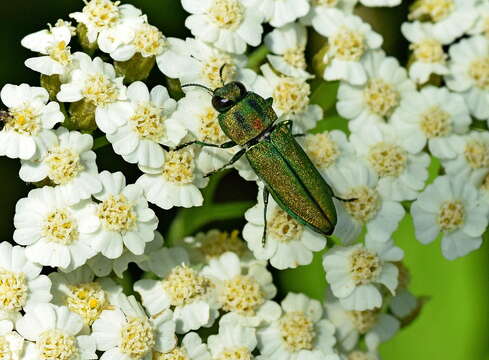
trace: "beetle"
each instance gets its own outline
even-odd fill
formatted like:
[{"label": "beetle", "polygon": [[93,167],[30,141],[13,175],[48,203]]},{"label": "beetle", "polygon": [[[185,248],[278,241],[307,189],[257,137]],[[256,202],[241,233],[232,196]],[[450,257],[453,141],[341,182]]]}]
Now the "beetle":
[{"label": "beetle", "polygon": [[245,155],[256,174],[265,184],[263,193],[265,226],[262,241],[266,242],[267,222],[266,216],[269,194],[283,210],[299,223],[318,233],[328,236],[332,234],[337,222],[337,214],[332,198],[337,198],[330,187],[294,138],[303,134],[292,134],[292,120],[278,121],[278,117],[272,107],[273,98],[266,99],[255,93],[247,90],[241,82],[234,81],[212,90],[200,84],[186,84],[181,87],[192,86],[202,87],[212,94],[212,105],[219,114],[218,119],[221,129],[232,140],[221,144],[212,144],[199,141],[193,141],[177,146],[176,150],[193,144],[221,148],[242,147],[228,163],[206,175],[206,177],[233,164]]}]

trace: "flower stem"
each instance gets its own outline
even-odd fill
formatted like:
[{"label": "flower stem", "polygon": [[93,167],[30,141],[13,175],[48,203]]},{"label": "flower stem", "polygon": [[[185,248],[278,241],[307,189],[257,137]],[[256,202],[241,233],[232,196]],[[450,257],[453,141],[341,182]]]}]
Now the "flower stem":
[{"label": "flower stem", "polygon": [[105,135],[100,137],[99,137],[94,140],[94,142],[92,150],[96,150],[110,144],[110,143],[107,139]]},{"label": "flower stem", "polygon": [[257,48],[249,55],[247,67],[257,72],[260,66],[264,61],[266,57],[269,52],[268,48],[264,45],[261,45],[261,46]]}]

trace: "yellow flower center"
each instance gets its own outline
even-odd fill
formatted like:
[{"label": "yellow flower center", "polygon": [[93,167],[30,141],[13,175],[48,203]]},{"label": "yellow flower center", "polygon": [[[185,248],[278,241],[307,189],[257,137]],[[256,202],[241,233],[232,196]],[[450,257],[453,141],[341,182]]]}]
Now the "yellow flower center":
[{"label": "yellow flower center", "polygon": [[119,11],[118,6],[120,3],[119,1],[113,2],[109,0],[92,0],[89,2],[85,2],[86,4],[82,11],[88,18],[89,22],[93,23],[96,27],[103,28],[107,28],[112,26],[116,24],[119,18]]},{"label": "yellow flower center", "polygon": [[192,153],[191,150],[184,149],[177,151],[169,151],[166,155],[165,163],[162,174],[163,178],[167,181],[176,184],[188,184],[192,182],[194,178],[194,168],[195,168],[193,151]]},{"label": "yellow flower center", "polygon": [[154,352],[152,360],[190,360],[188,356],[187,351],[183,348],[179,347],[175,347],[171,352],[165,353]]},{"label": "yellow flower center", "polygon": [[378,310],[367,310],[365,311],[349,311],[348,314],[356,330],[361,334],[365,334],[377,324],[378,318]]},{"label": "yellow flower center", "polygon": [[368,154],[368,160],[377,173],[382,177],[392,176],[393,177],[398,177],[406,169],[407,163],[407,156],[406,151],[399,146],[394,144],[383,142],[379,142],[371,147]]},{"label": "yellow flower center", "polygon": [[162,33],[155,26],[145,23],[136,31],[133,44],[138,52],[142,54],[145,57],[154,56],[159,55],[163,51],[166,46],[166,40]]},{"label": "yellow flower center", "polygon": [[286,347],[289,352],[297,352],[301,350],[312,350],[315,337],[314,323],[302,312],[298,311],[299,312],[288,312],[283,315],[280,321],[280,331],[282,339],[284,342]]},{"label": "yellow flower center", "polygon": [[74,336],[65,333],[61,330],[57,329],[44,331],[36,342],[39,352],[40,358],[44,360],[72,360],[78,357],[78,353],[77,342]]},{"label": "yellow flower center", "polygon": [[102,311],[108,308],[108,300],[104,291],[99,283],[95,282],[85,283],[70,286],[70,293],[67,297],[66,300],[67,307],[73,312],[81,316],[85,324],[91,326],[93,323],[99,316]]},{"label": "yellow flower center", "polygon": [[233,252],[239,256],[243,255],[246,251],[246,246],[239,236],[239,231],[235,230],[230,233],[226,232],[222,232],[217,230],[212,230],[205,234],[202,240],[199,248],[201,252],[206,258],[208,260],[219,257],[226,252]]},{"label": "yellow flower center", "polygon": [[484,58],[480,58],[474,61],[470,64],[469,71],[469,75],[474,81],[477,87],[484,90],[489,90],[489,57]]},{"label": "yellow flower center", "polygon": [[284,61],[288,64],[296,68],[302,69],[306,69],[307,63],[306,65],[305,55],[304,50],[305,52],[305,47],[303,46],[299,46],[299,47],[287,49],[284,53],[283,56]]},{"label": "yellow flower center", "polygon": [[438,223],[442,231],[449,232],[453,231],[459,228],[464,224],[465,216],[465,211],[463,203],[459,200],[452,200],[450,201],[446,201],[441,205],[440,210],[438,216]]},{"label": "yellow flower center", "polygon": [[139,103],[136,109],[130,120],[133,129],[141,139],[145,139],[157,142],[165,135],[165,127],[164,122],[166,119],[162,114],[162,110],[148,102],[149,103]]},{"label": "yellow flower center", "polygon": [[296,221],[291,216],[281,209],[277,207],[274,212],[270,220],[268,220],[267,229],[272,236],[277,240],[283,242],[288,242],[294,240],[298,240],[301,236],[303,232],[303,226]]},{"label": "yellow flower center", "polygon": [[213,107],[209,106],[210,107],[205,108],[200,115],[200,137],[201,141],[216,144],[221,144],[229,140],[222,130],[219,124],[218,117],[218,113]]},{"label": "yellow flower center", "polygon": [[349,256],[349,270],[353,279],[357,285],[362,285],[370,283],[373,280],[377,278],[380,273],[382,266],[380,258],[374,253],[366,249],[362,248],[358,248],[353,251]]},{"label": "yellow flower center", "polygon": [[311,135],[306,136],[305,141],[305,148],[308,155],[316,167],[321,168],[326,168],[334,164],[337,159],[340,155],[340,151],[336,142],[333,140],[328,132],[323,132],[323,133]]},{"label": "yellow flower center", "polygon": [[297,114],[304,111],[309,103],[310,87],[308,83],[298,78],[282,77],[274,89],[273,92],[274,105],[284,113],[287,114]]},{"label": "yellow flower center", "polygon": [[312,5],[315,6],[320,6],[335,7],[338,3],[339,0],[312,0]]},{"label": "yellow flower center", "polygon": [[134,211],[133,205],[128,201],[124,195],[120,194],[121,195],[110,195],[108,198],[98,205],[98,209],[97,214],[104,228],[109,231],[120,232],[126,232],[131,230],[136,226],[137,217]]},{"label": "yellow flower center", "polygon": [[116,101],[119,95],[119,91],[117,86],[114,81],[110,79],[105,75],[100,73],[90,74],[92,75],[87,76],[82,93],[86,100],[96,106],[103,106],[112,103]]},{"label": "yellow flower center", "polygon": [[10,344],[4,336],[0,336],[0,360],[17,360],[18,358],[19,357],[14,355],[12,349],[10,348]]},{"label": "yellow flower center", "polygon": [[70,245],[78,240],[79,232],[78,233],[76,218],[73,217],[67,209],[57,209],[50,213],[45,219],[41,234],[50,242],[65,245]]},{"label": "yellow flower center", "polygon": [[64,148],[57,146],[50,149],[44,161],[48,168],[48,178],[57,185],[61,185],[66,184],[73,180],[78,174],[84,170],[84,166],[80,163],[80,158],[78,153],[69,148]]},{"label": "yellow flower center", "polygon": [[365,352],[356,350],[348,354],[347,360],[369,360],[369,355],[366,353]]},{"label": "yellow flower center", "polygon": [[412,10],[409,16],[410,19],[418,19],[429,20],[437,22],[442,20],[451,14],[454,9],[454,0],[419,0],[413,4]]},{"label": "yellow flower center", "polygon": [[489,143],[480,141],[475,139],[470,141],[465,145],[464,154],[465,158],[470,167],[474,169],[478,169],[482,168],[489,167]]},{"label": "yellow flower center", "polygon": [[421,129],[425,134],[429,138],[433,138],[438,137],[445,136],[451,133],[452,128],[451,123],[451,117],[449,113],[445,111],[439,106],[435,106],[437,105],[431,107],[424,112],[420,115],[421,119],[420,124]]},{"label": "yellow flower center", "polygon": [[223,310],[231,312],[236,312],[243,315],[250,316],[254,315],[257,308],[264,303],[265,300],[258,282],[250,276],[242,275],[238,275],[232,279],[224,282],[224,290],[220,299],[223,304]]},{"label": "yellow flower center", "polygon": [[40,124],[38,118],[39,115],[37,111],[28,105],[26,104],[20,107],[11,109],[8,115],[6,116],[5,125],[6,130],[11,130],[23,135],[36,135],[40,128]]},{"label": "yellow flower center", "polygon": [[362,56],[366,51],[364,35],[358,31],[352,30],[346,27],[343,27],[339,30],[329,38],[329,42],[330,50],[334,57],[340,60],[347,61],[359,61]]},{"label": "yellow flower center", "polygon": [[172,306],[179,306],[191,303],[198,300],[205,295],[212,286],[212,284],[208,278],[200,275],[194,270],[184,265],[179,265],[172,269],[169,275],[162,282],[162,286],[164,290],[170,298]]},{"label": "yellow flower center", "polygon": [[240,1],[236,0],[214,0],[211,6],[208,10],[208,14],[212,22],[221,29],[236,30],[242,22],[244,18],[245,10],[243,6]]},{"label": "yellow flower center", "polygon": [[131,318],[121,330],[120,337],[121,337],[120,350],[123,354],[129,355],[132,359],[141,359],[152,349],[155,344],[154,330],[149,321],[144,318]]},{"label": "yellow flower center", "polygon": [[25,304],[27,299],[28,293],[27,281],[24,273],[19,273],[0,268],[0,310],[8,312],[17,312],[21,310]]},{"label": "yellow flower center", "polygon": [[398,105],[399,104],[400,94],[392,85],[379,78],[380,79],[373,79],[369,80],[363,92],[363,97],[366,104],[370,111],[378,116],[385,117],[389,116]]},{"label": "yellow flower center", "polygon": [[[237,67],[233,59],[228,55],[224,53],[219,53],[219,55],[214,55],[205,60],[202,65],[201,72],[201,76],[206,79],[211,88],[217,88],[222,86],[223,82],[226,83],[233,81],[236,77],[237,73]],[[221,69],[222,67],[222,80],[220,75]]]},{"label": "yellow flower center", "polygon": [[351,190],[345,197],[347,199],[353,199],[343,203],[344,206],[351,216],[362,223],[366,223],[375,216],[380,208],[380,197],[378,193],[375,189],[370,188],[366,186],[361,186]]},{"label": "yellow flower center", "polygon": [[434,39],[426,39],[418,43],[414,43],[410,45],[410,49],[413,50],[414,56],[416,60],[426,63],[444,63],[447,57],[440,42]]},{"label": "yellow flower center", "polygon": [[215,358],[213,359],[218,360],[249,360],[253,359],[253,357],[249,349],[245,347],[242,347],[238,348],[226,348]]},{"label": "yellow flower center", "polygon": [[47,52],[50,57],[50,58],[64,66],[68,65],[70,64],[72,59],[71,55],[70,48],[66,43],[65,41],[60,41],[47,48]]}]

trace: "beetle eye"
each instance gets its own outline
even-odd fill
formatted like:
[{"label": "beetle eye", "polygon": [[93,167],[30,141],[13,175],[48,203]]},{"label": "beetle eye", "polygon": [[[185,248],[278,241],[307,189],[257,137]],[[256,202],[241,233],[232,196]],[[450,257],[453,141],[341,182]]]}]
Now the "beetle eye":
[{"label": "beetle eye", "polygon": [[229,99],[218,96],[213,96],[212,100],[212,104],[215,109],[219,112],[223,112],[230,108],[230,107],[235,104],[230,100]]}]

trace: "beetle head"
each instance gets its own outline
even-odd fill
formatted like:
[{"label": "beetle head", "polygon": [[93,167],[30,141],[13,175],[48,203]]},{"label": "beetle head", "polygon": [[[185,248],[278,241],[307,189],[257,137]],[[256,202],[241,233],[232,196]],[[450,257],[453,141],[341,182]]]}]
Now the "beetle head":
[{"label": "beetle head", "polygon": [[213,91],[212,105],[218,112],[223,113],[227,111],[242,99],[246,96],[247,92],[246,88],[241,82],[233,81]]}]

